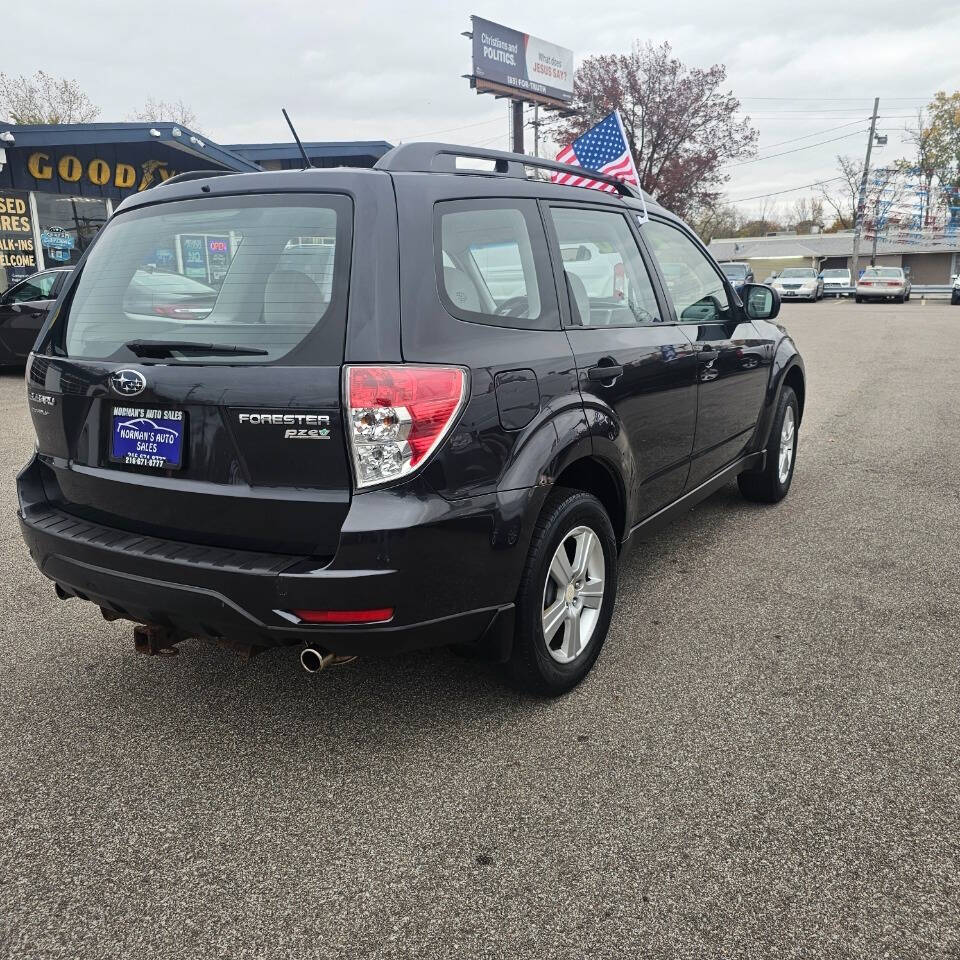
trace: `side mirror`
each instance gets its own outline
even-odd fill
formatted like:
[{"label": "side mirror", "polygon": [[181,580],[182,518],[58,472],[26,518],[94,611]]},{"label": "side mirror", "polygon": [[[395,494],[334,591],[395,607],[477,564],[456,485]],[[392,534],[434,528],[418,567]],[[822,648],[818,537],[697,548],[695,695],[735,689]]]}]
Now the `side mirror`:
[{"label": "side mirror", "polygon": [[588,261],[592,259],[592,254],[589,248],[581,244],[577,249],[576,258],[577,261]]},{"label": "side mirror", "polygon": [[745,313],[749,319],[766,320],[772,320],[779,314],[781,299],[776,290],[768,286],[757,284],[747,284],[741,292],[741,298],[744,304]]}]

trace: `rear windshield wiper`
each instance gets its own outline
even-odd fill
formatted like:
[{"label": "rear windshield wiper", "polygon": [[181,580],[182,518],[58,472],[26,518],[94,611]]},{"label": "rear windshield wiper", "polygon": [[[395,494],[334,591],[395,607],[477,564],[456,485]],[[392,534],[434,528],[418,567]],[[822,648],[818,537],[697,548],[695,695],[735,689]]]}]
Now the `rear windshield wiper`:
[{"label": "rear windshield wiper", "polygon": [[227,355],[264,356],[269,355],[269,351],[264,349],[227,344],[203,343],[188,341],[133,340],[126,343],[125,347],[139,357],[150,358],[170,357],[175,353],[191,353],[201,355]]}]

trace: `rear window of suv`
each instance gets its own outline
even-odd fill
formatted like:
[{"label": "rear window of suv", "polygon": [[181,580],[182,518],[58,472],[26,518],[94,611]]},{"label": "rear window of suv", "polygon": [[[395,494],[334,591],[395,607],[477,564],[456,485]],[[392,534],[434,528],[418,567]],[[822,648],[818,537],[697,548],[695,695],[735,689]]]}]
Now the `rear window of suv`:
[{"label": "rear window of suv", "polygon": [[238,348],[234,355],[223,349],[204,354],[199,346],[171,349],[167,358],[176,362],[335,363],[342,362],[352,211],[349,199],[338,195],[293,196],[259,195],[165,202],[119,215],[106,226],[87,258],[69,303],[62,346],[70,357],[125,361],[145,356],[143,342]]}]

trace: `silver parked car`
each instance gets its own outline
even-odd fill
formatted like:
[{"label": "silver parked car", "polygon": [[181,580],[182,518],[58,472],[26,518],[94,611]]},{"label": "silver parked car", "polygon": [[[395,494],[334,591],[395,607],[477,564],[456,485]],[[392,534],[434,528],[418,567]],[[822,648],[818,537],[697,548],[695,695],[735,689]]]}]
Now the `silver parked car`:
[{"label": "silver parked car", "polygon": [[785,268],[772,284],[783,300],[790,299],[803,299],[814,302],[823,298],[824,288],[824,283],[814,268],[810,267]]},{"label": "silver parked car", "polygon": [[867,299],[892,299],[900,304],[910,300],[911,282],[900,267],[870,267],[865,270],[858,280],[856,287],[856,302],[861,303]]},{"label": "silver parked car", "polygon": [[824,296],[844,296],[849,295],[852,285],[852,275],[850,269],[827,269],[822,271],[821,276],[823,280],[823,290]]}]

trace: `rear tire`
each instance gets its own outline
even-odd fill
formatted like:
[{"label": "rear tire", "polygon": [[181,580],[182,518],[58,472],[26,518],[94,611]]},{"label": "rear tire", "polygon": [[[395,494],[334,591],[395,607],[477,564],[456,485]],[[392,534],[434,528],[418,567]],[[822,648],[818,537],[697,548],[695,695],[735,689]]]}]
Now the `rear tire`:
[{"label": "rear tire", "polygon": [[785,385],[782,390],[773,421],[766,450],[766,465],[761,471],[741,473],[738,477],[738,483],[741,493],[746,499],[757,502],[776,503],[783,499],[790,489],[795,465],[798,436],[799,408],[796,396],[792,388]]},{"label": "rear tire", "polygon": [[863,302],[863,298],[860,296],[855,296],[855,301],[857,304],[861,304]]},{"label": "rear tire", "polygon": [[529,692],[544,696],[559,696],[576,686],[592,668],[606,638],[616,599],[618,556],[614,533],[607,513],[598,499],[585,491],[557,488],[548,500],[537,521],[516,602],[516,633],[507,672],[514,683]]}]

